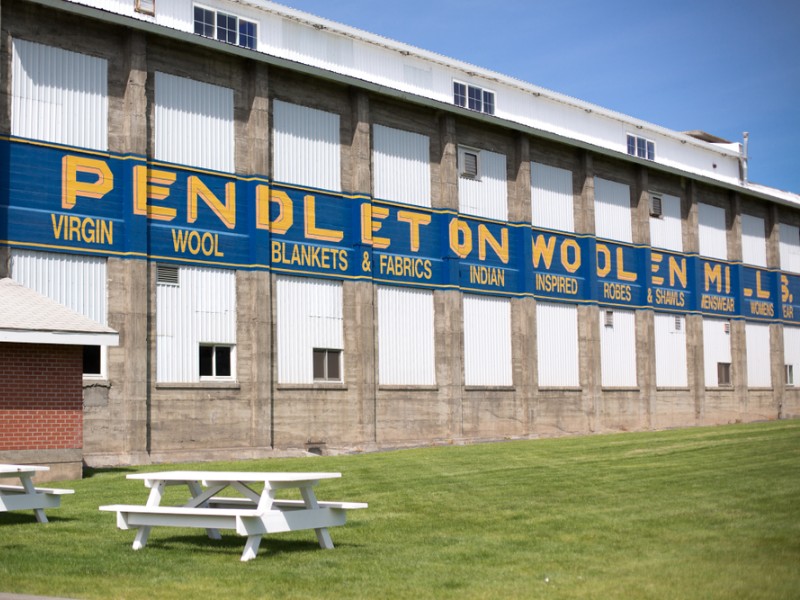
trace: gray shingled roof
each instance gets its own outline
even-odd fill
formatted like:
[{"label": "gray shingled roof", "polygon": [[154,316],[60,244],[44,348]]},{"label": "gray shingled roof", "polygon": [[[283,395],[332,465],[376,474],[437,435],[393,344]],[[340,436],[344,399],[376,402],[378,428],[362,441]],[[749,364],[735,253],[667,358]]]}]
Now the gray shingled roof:
[{"label": "gray shingled roof", "polygon": [[0,282],[0,342],[45,343],[75,345],[117,345],[119,336],[116,331],[75,312],[27,287],[21,285],[9,278],[2,278]]}]

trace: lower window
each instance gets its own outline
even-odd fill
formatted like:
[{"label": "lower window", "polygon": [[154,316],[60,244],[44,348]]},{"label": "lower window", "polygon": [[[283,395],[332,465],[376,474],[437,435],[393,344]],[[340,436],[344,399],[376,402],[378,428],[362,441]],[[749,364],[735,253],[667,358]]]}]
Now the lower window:
[{"label": "lower window", "polygon": [[102,375],[102,371],[101,346],[83,346],[83,375],[96,377]]},{"label": "lower window", "polygon": [[719,386],[731,386],[731,363],[727,363],[719,362],[717,370],[718,378],[717,382]]},{"label": "lower window", "polygon": [[232,377],[232,347],[219,345],[201,345],[199,348],[199,376],[202,378],[221,378],[228,379]]},{"label": "lower window", "polygon": [[313,351],[313,376],[315,381],[341,381],[341,350],[329,349],[319,349],[315,348]]}]

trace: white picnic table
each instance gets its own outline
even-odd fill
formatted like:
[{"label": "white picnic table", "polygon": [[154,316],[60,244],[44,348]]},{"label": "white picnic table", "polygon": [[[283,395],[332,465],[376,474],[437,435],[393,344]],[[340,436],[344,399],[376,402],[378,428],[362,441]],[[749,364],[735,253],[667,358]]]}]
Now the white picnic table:
[{"label": "white picnic table", "polygon": [[35,486],[32,480],[36,473],[48,471],[50,467],[42,466],[6,464],[0,464],[0,478],[19,479],[20,485],[6,484],[0,485],[0,512],[15,510],[33,510],[38,522],[43,523],[48,522],[44,509],[49,508],[58,508],[60,504],[60,496],[66,494],[72,494],[75,490],[38,487]]},{"label": "white picnic table", "polygon": [[[256,558],[262,534],[314,529],[321,548],[332,549],[333,545],[327,528],[345,524],[345,510],[367,508],[367,503],[318,501],[313,488],[322,480],[342,477],[340,473],[176,471],[161,472],[130,474],[126,478],[143,480],[150,492],[146,505],[102,505],[99,510],[117,512],[117,527],[124,530],[134,528],[138,530],[132,548],[137,551],[146,545],[151,527],[158,526],[204,528],[211,539],[220,539],[219,529],[230,529],[247,538],[241,561],[247,561]],[[166,486],[186,485],[191,495],[187,502],[179,506],[164,506],[162,502]],[[299,489],[301,499],[293,500],[277,499],[276,492],[291,488]],[[233,490],[239,495],[218,496],[226,488]],[[256,484],[264,486],[260,492],[255,490]]]}]

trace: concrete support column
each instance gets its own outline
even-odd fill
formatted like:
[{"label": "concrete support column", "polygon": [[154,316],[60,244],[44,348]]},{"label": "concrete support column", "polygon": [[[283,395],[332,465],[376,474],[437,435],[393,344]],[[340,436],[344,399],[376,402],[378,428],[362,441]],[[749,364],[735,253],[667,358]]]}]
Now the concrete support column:
[{"label": "concrete support column", "polygon": [[[784,418],[784,398],[786,386],[785,375],[785,357],[783,325],[778,323],[771,323],[770,328],[770,350],[771,378],[773,390],[773,399],[776,412],[778,418]],[[780,269],[780,221],[778,205],[772,204],[769,207],[769,214],[767,220],[767,267],[776,269]]]},{"label": "concrete support column", "polygon": [[[270,273],[262,271],[237,271],[236,287],[237,295],[237,367],[242,396],[250,399],[250,445],[254,448],[267,448],[273,445],[272,419],[273,403],[271,364],[274,356],[272,344],[273,333],[271,303],[273,297]],[[236,139],[235,148],[235,160],[237,171],[244,174],[268,175],[270,171],[269,68],[264,63],[249,62],[243,65],[237,88],[234,107]]]},{"label": "concrete support column", "polygon": [[[705,415],[705,381],[703,341],[703,316],[690,314],[686,316],[687,348],[687,359],[688,367],[687,378],[694,401],[696,422],[702,422]],[[682,233],[683,237],[683,247],[685,252],[699,252],[699,231],[697,191],[695,183],[691,180],[687,180],[685,184],[685,193],[682,202],[682,213],[685,217],[685,222]]]},{"label": "concrete support column", "polygon": [[[151,361],[150,349],[155,345],[154,336],[148,336],[151,299],[147,261],[112,258],[107,261],[108,311],[108,325],[120,332],[120,346],[108,348],[108,384],[93,384],[84,389],[84,453],[87,464],[148,463],[150,420],[150,380],[155,377],[155,363]],[[109,149],[114,152],[148,155],[147,38],[142,32],[130,31],[121,41],[119,58],[109,71]]]},{"label": "concrete support column", "polygon": [[[578,305],[578,331],[580,342],[580,382],[583,393],[583,405],[588,417],[590,431],[596,432],[602,430],[602,371],[600,351],[599,322],[599,308],[594,305]],[[581,157],[581,169],[576,173],[577,185],[574,207],[575,227],[577,233],[595,234],[594,185],[594,173],[593,156],[586,150]],[[594,257],[590,257],[590,265],[595,263]]]},{"label": "concrete support column", "polygon": [[[739,413],[743,416],[748,413],[748,393],[746,343],[746,337],[745,320],[737,319],[731,321],[731,354],[732,362],[731,366],[733,391],[735,400],[734,405],[738,404]],[[742,261],[742,229],[741,224],[742,204],[740,195],[732,191],[729,195],[729,211],[727,211],[728,234],[727,238],[728,248],[728,259],[732,261]]]},{"label": "concrete support column", "polygon": [[439,114],[439,132],[441,153],[439,169],[440,176],[438,197],[434,192],[434,208],[442,208],[458,210],[458,183],[457,150],[455,118],[450,114]]},{"label": "concrete support column", "polygon": [[509,159],[509,172],[508,217],[511,222],[531,222],[531,175],[530,152],[530,140],[525,134],[518,134],[515,146],[515,155]]},{"label": "concrete support column", "polygon": [[[654,325],[654,312],[649,310],[637,310],[636,318],[637,379],[640,397],[640,405],[646,412],[642,426],[649,428],[653,428],[657,419],[656,413],[656,375]],[[633,241],[635,244],[650,245],[650,208],[649,175],[647,168],[640,165],[637,169],[637,176],[633,187],[632,226]]]}]

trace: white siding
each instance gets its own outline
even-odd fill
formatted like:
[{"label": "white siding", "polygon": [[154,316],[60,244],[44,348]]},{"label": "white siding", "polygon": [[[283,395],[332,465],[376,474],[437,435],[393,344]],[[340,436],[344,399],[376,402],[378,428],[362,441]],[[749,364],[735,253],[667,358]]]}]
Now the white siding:
[{"label": "white siding", "polygon": [[475,180],[460,176],[458,180],[459,192],[459,209],[462,213],[503,221],[508,220],[507,194],[506,156],[486,150],[479,150],[478,176]]},{"label": "white siding", "polygon": [[509,299],[470,295],[464,295],[463,302],[464,324],[465,384],[476,386],[513,386],[512,365],[511,317],[511,303]]},{"label": "white siding", "polygon": [[155,159],[161,161],[226,172],[234,172],[234,129],[233,90],[226,88],[164,73],[155,72]]},{"label": "white siding", "polygon": [[632,230],[630,192],[629,186],[595,177],[595,224],[597,237],[626,242],[632,242]]},{"label": "white siding", "polygon": [[763,218],[742,214],[741,217],[742,239],[742,259],[744,263],[757,266],[767,267],[766,251],[765,222]]},{"label": "white siding", "polygon": [[606,326],[606,312],[611,309],[600,307],[600,317],[599,321],[601,342],[601,355],[602,387],[635,387],[637,383],[636,344],[636,327],[634,311],[621,310],[613,309],[613,326]]},{"label": "white siding", "polygon": [[[717,363],[731,363],[730,321],[726,320],[703,318],[703,337],[704,359],[705,387],[719,387]],[[731,377],[733,380],[734,374],[732,369]]]},{"label": "white siding", "polygon": [[531,162],[532,223],[534,227],[540,227],[570,232],[574,231],[573,188],[571,171],[534,162]]},{"label": "white siding", "polygon": [[341,191],[340,124],[338,115],[333,113],[276,100],[273,103],[273,175],[276,181],[332,191]]},{"label": "white siding", "polygon": [[103,325],[107,325],[107,309],[106,258],[100,257],[13,249],[11,253],[10,273],[13,280]]},{"label": "white siding", "polygon": [[727,251],[726,222],[725,209],[702,203],[698,203],[699,254],[706,257],[727,260]]},{"label": "white siding", "polygon": [[308,278],[278,277],[277,282],[277,354],[278,382],[287,384],[294,383],[314,383],[313,360],[313,349],[333,349],[344,350],[343,331],[343,290],[341,282]]},{"label": "white siding", "polygon": [[783,328],[784,342],[784,364],[792,366],[794,381],[792,385],[796,387],[800,387],[800,327],[787,326],[785,324]]},{"label": "white siding", "polygon": [[650,217],[650,233],[651,241],[650,245],[655,248],[660,248],[677,251],[682,251],[683,247],[682,240],[682,228],[680,198],[675,196],[664,194],[651,194],[651,196],[657,196],[661,198],[662,212],[661,217]]},{"label": "white siding", "polygon": [[12,66],[11,135],[98,150],[108,150],[108,127],[107,60],[18,39],[14,39]]},{"label": "white siding", "polygon": [[780,244],[780,268],[785,271],[800,273],[800,227],[790,225],[781,223],[779,232]]},{"label": "white siding", "polygon": [[537,302],[536,317],[538,372],[538,387],[579,387],[579,351],[577,306],[568,304]]},{"label": "white siding", "polygon": [[427,136],[375,124],[373,128],[373,160],[374,194],[376,198],[427,207],[431,207],[430,142]]},{"label": "white siding", "polygon": [[756,323],[746,323],[745,327],[746,335],[747,374],[748,388],[768,388],[772,386],[771,373],[770,332],[769,325]]},{"label": "white siding", "polygon": [[656,366],[656,387],[688,387],[687,363],[686,322],[684,315],[670,314],[655,314],[654,321],[655,354]]},{"label": "white siding", "polygon": [[[235,271],[181,266],[179,270],[179,285],[156,284],[157,317],[157,382],[199,382],[199,344],[217,344],[234,346],[236,342],[236,304]],[[235,347],[231,354],[231,365],[234,378],[236,373]]]},{"label": "white siding", "polygon": [[383,385],[432,385],[436,384],[435,369],[434,336],[434,311],[433,292],[426,290],[386,287],[380,286],[377,291],[378,305],[378,341],[379,383]]}]

